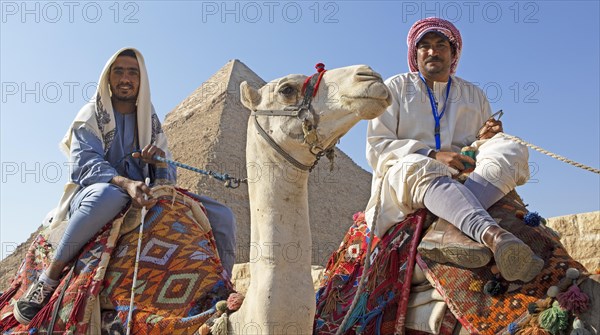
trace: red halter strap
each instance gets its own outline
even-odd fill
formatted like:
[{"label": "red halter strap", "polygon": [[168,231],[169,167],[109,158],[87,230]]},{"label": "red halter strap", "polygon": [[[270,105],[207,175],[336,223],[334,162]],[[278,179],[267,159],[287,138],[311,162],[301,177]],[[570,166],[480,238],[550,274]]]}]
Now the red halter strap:
[{"label": "red halter strap", "polygon": [[306,92],[307,88],[310,90],[311,88],[310,83],[314,83],[312,87],[312,92],[310,92],[312,97],[316,96],[318,89],[319,86],[323,75],[327,70],[325,70],[325,65],[322,63],[317,63],[315,67],[317,71],[317,73],[311,76],[306,79],[303,85],[302,92],[303,96]]}]

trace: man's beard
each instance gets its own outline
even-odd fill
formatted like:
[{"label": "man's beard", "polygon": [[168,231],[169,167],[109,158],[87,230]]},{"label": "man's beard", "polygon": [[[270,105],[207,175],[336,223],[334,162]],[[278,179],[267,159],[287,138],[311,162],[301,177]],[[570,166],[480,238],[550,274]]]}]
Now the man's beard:
[{"label": "man's beard", "polygon": [[[120,102],[136,102],[138,97],[139,91],[134,93],[131,95],[124,95],[120,93],[119,86],[113,87],[111,84],[110,88],[111,98],[116,100]],[[133,90],[130,92],[134,92]],[[131,85],[130,88],[132,88]]]},{"label": "man's beard", "polygon": [[[424,70],[428,73],[434,75],[435,75],[446,72],[448,70],[444,62],[439,58],[434,56],[435,57],[430,57],[425,60]],[[428,66],[431,61],[438,61],[438,65],[428,69]]]},{"label": "man's beard", "polygon": [[436,67],[438,68],[429,69],[425,68],[425,71],[429,74],[435,75],[446,72],[444,71],[446,70],[442,67]]},{"label": "man's beard", "polygon": [[113,98],[117,100],[117,101],[124,102],[136,102],[137,100],[137,96],[127,96],[117,95],[113,93]]}]

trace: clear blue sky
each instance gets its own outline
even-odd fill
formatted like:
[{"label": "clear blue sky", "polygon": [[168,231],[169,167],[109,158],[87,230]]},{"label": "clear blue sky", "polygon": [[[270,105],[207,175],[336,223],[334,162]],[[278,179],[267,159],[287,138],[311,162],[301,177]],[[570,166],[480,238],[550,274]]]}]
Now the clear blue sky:
[{"label": "clear blue sky", "polygon": [[[230,59],[240,59],[266,81],[292,73],[312,74],[314,64],[320,60],[330,68],[367,63],[385,77],[408,71],[406,59],[406,34],[413,22],[423,17],[437,16],[452,20],[462,33],[465,48],[456,75],[478,84],[486,92],[494,110],[504,109],[504,131],[597,169],[600,165],[599,104],[600,52],[599,1],[491,1],[487,2],[389,1],[292,1],[224,2],[220,1],[40,2],[2,1],[1,6],[1,184],[0,258],[4,257],[33,232],[47,213],[57,203],[68,172],[57,144],[76,113],[91,95],[104,63],[118,48],[134,45],[145,55],[150,78],[153,102],[162,118]],[[532,181],[517,189],[531,209],[547,217],[600,210],[600,177],[531,151]],[[362,122],[343,138],[340,147],[365,169],[369,170],[364,157],[366,123]]]}]

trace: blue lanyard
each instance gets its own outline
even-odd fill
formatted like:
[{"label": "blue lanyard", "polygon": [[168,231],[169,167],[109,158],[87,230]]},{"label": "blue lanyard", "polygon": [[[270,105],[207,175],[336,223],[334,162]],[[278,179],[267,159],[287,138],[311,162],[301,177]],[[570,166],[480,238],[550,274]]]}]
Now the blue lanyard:
[{"label": "blue lanyard", "polygon": [[446,96],[443,108],[441,114],[438,114],[437,104],[434,97],[432,92],[428,86],[422,74],[419,71],[419,75],[425,86],[429,96],[432,112],[435,122],[435,126],[434,131],[436,146],[436,151],[439,151],[441,147],[440,130],[440,121],[444,114],[447,106],[447,101],[450,94],[450,90],[452,79],[453,78],[449,77],[446,90]]}]

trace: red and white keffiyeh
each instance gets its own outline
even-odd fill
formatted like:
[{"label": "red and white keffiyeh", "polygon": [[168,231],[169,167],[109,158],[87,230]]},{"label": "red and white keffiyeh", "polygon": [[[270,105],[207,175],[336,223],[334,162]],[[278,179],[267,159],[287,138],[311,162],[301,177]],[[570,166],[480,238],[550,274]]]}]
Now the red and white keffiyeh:
[{"label": "red and white keffiyeh", "polygon": [[442,34],[447,37],[454,50],[453,60],[452,61],[450,70],[451,74],[454,74],[460,58],[462,47],[462,39],[460,33],[456,27],[450,22],[441,18],[429,17],[415,22],[409,31],[407,38],[408,52],[408,64],[411,72],[418,72],[417,57],[417,49],[416,45],[421,38],[428,32],[437,32]]}]

